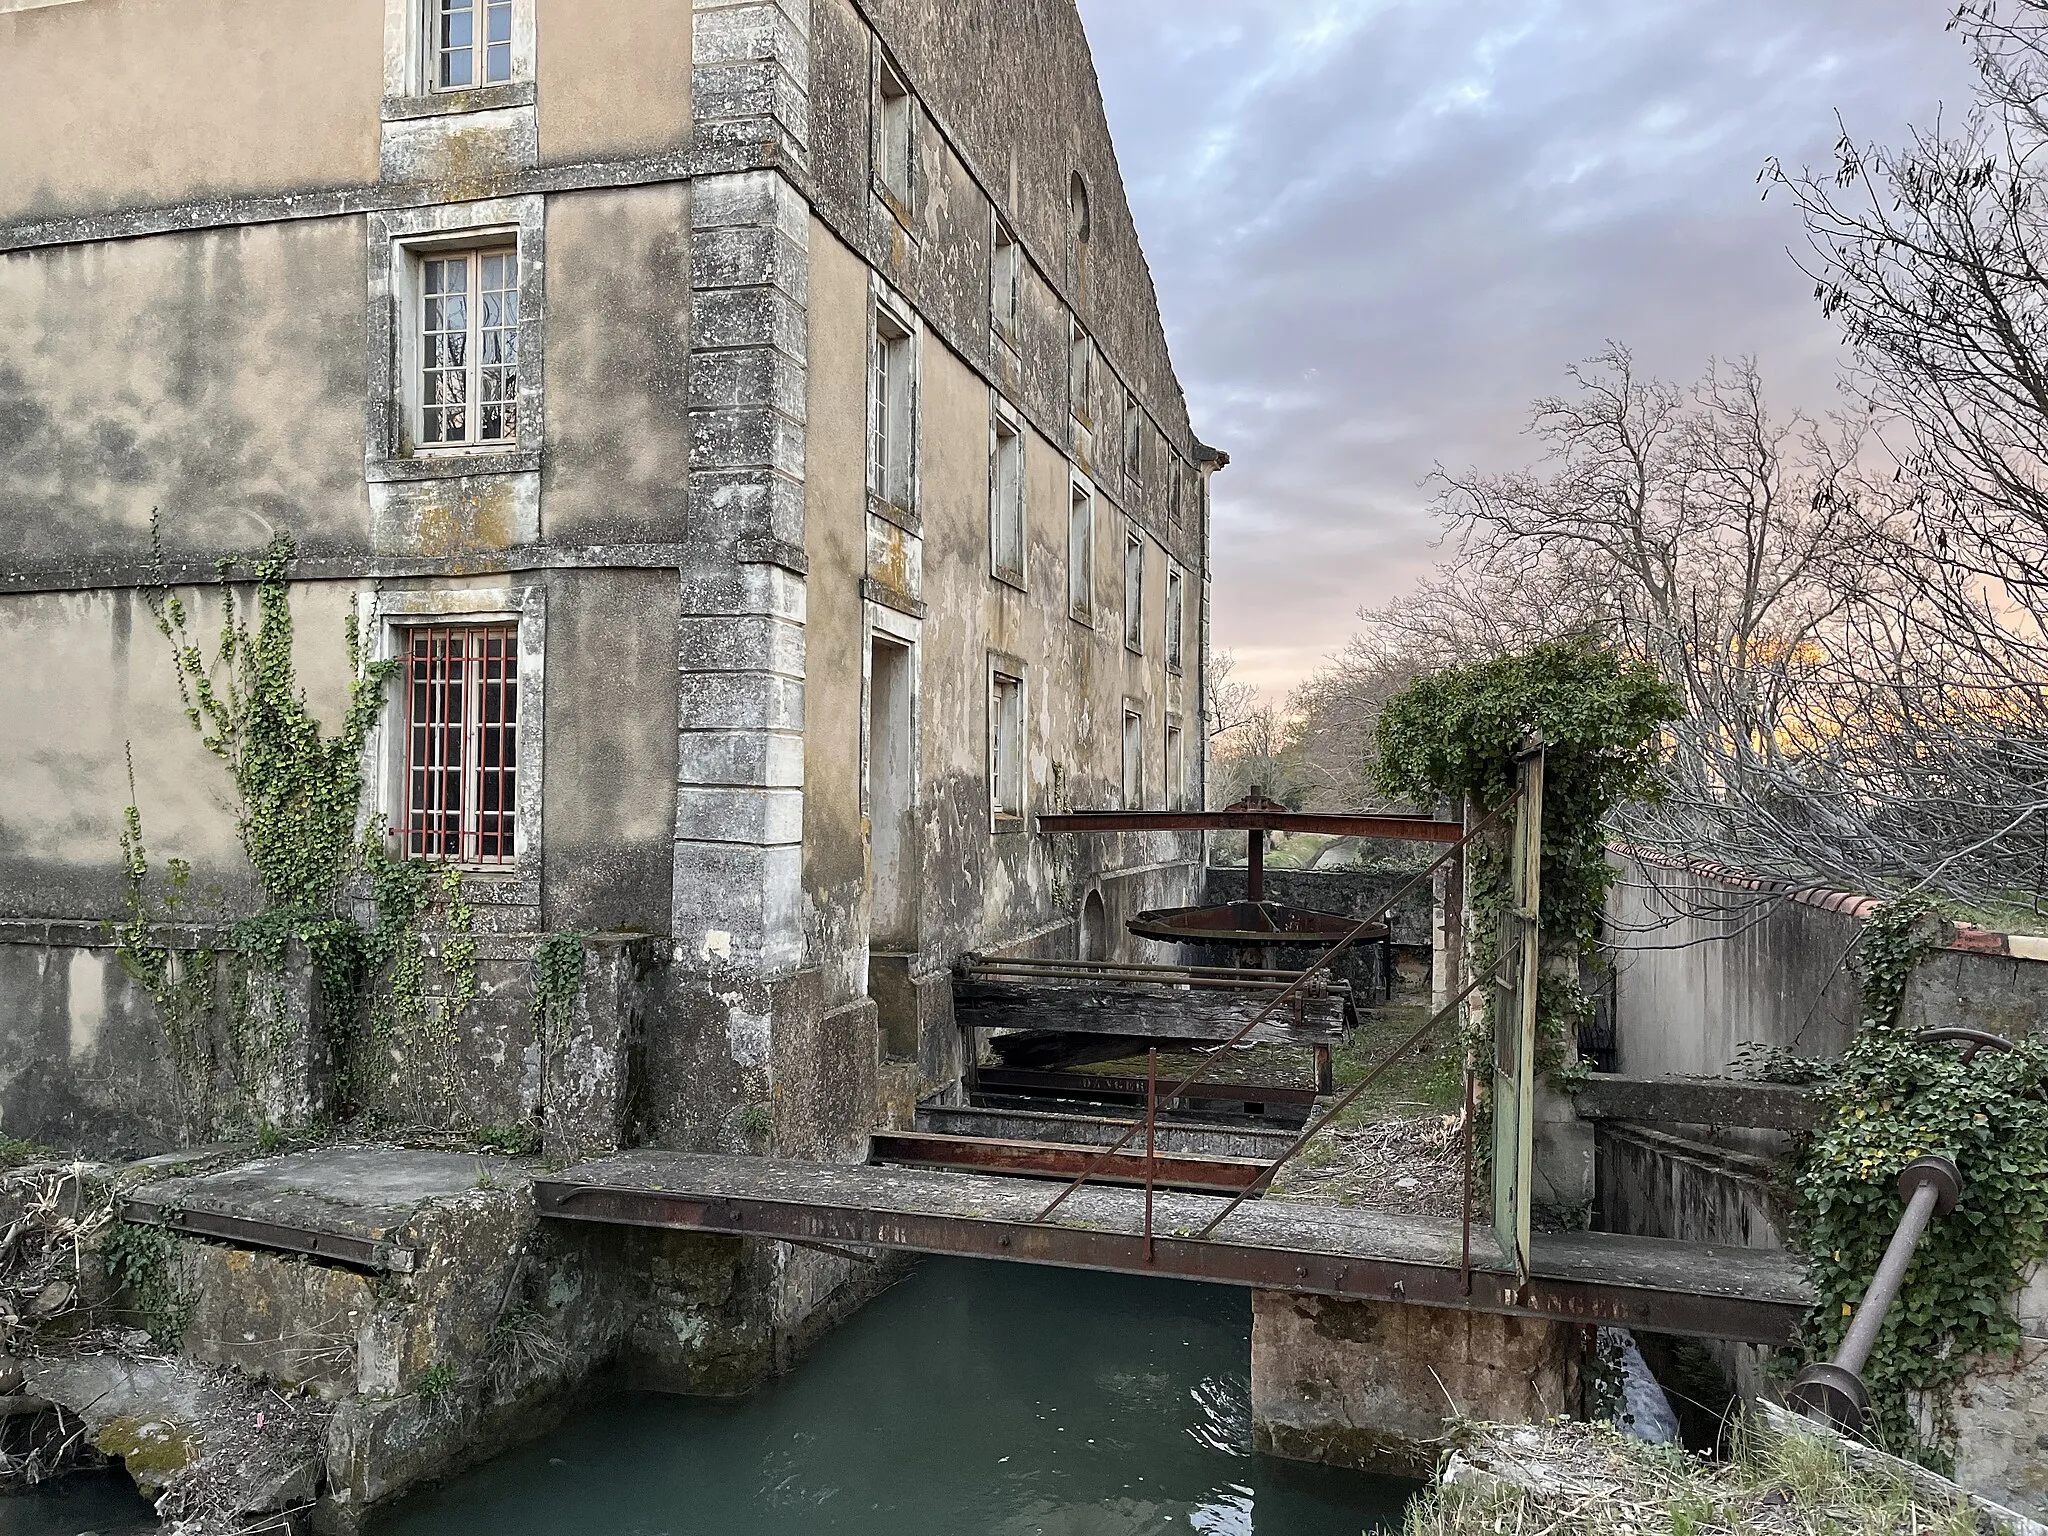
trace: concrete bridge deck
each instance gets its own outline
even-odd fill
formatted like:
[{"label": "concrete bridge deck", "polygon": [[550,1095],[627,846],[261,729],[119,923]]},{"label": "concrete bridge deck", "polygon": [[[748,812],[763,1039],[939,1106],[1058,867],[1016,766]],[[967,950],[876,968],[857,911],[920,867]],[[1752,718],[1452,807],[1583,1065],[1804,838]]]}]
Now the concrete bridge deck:
[{"label": "concrete bridge deck", "polygon": [[1033,1224],[1056,1185],[1000,1175],[641,1150],[614,1156],[535,1181],[533,1198],[542,1217],[986,1258],[1190,1279],[1309,1294],[1592,1322],[1769,1345],[1789,1343],[1812,1297],[1796,1254],[1586,1232],[1537,1234],[1526,1285],[1496,1259],[1490,1233],[1475,1228],[1469,1296],[1460,1271],[1461,1228],[1455,1221],[1274,1200],[1246,1202],[1208,1242],[1192,1238],[1224,1205],[1222,1197],[1164,1192],[1155,1195],[1154,1255],[1145,1256],[1142,1190],[1088,1186],[1074,1193],[1048,1225]]}]

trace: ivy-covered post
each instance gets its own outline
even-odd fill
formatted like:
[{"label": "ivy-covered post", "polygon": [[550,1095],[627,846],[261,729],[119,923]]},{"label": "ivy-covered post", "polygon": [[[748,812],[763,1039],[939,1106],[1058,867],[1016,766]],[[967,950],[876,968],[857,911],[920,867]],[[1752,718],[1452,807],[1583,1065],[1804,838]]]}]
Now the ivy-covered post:
[{"label": "ivy-covered post", "polygon": [[[1590,1195],[1591,1158],[1564,1091],[1577,1065],[1575,1033],[1591,1002],[1579,982],[1580,967],[1591,959],[1613,874],[1606,857],[1607,819],[1623,803],[1657,796],[1663,726],[1682,712],[1682,697],[1648,664],[1580,638],[1421,677],[1384,707],[1376,729],[1375,782],[1383,795],[1421,805],[1452,797],[1464,802],[1469,825],[1513,800],[1517,752],[1533,730],[1546,742],[1540,910],[1544,963],[1538,994],[1538,1129],[1550,1145],[1538,1153],[1538,1198],[1567,1207],[1579,1207]],[[1468,976],[1492,964],[1508,876],[1504,841],[1490,837],[1469,843],[1464,872]],[[1480,997],[1468,1022],[1468,1054],[1491,1061],[1490,998]]]}]

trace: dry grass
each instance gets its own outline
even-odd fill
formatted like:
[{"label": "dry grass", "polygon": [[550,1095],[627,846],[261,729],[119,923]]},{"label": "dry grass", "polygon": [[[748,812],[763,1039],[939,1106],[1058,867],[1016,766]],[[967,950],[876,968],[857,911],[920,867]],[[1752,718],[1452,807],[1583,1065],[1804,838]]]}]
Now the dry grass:
[{"label": "dry grass", "polygon": [[1558,1422],[1542,1426],[1461,1425],[1443,1481],[1411,1503],[1403,1536],[1977,1536],[1979,1512],[1959,1495],[1950,1497],[1884,1469],[1855,1466],[1833,1440],[1795,1431],[1781,1431],[1752,1418],[1736,1427],[1732,1458],[1718,1463],[1670,1446],[1648,1446],[1606,1425]]}]

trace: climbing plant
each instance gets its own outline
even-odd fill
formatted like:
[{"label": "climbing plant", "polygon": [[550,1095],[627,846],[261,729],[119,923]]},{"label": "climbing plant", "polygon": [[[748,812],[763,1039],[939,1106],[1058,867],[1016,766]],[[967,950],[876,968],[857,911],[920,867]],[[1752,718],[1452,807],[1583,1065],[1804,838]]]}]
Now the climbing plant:
[{"label": "climbing plant", "polygon": [[[2008,1308],[2028,1266],[2048,1257],[2048,1043],[2023,1039],[2012,1053],[1981,1049],[1968,1063],[1956,1046],[1922,1042],[1900,1021],[1907,985],[1917,964],[1942,942],[1945,922],[1924,906],[1897,902],[1874,913],[1857,947],[1863,1026],[1843,1056],[1831,1061],[1800,1061],[1792,1074],[1812,1083],[1825,1112],[1798,1165],[1795,1231],[1805,1250],[1817,1300],[1802,1341],[1812,1356],[1833,1355],[1866,1291],[1903,1211],[1896,1184],[1904,1165],[1924,1153],[1954,1158],[1963,1184],[1958,1207],[1929,1226],[1864,1371],[1882,1443],[1941,1469],[1953,1464],[1952,1390],[1977,1356],[2009,1354],[2019,1343],[2019,1326]],[[1917,1422],[1910,1400],[1917,1393],[1928,1413]]]},{"label": "climbing plant", "polygon": [[[1421,677],[1387,703],[1378,720],[1373,777],[1381,793],[1422,805],[1468,797],[1481,808],[1498,809],[1510,802],[1516,787],[1515,759],[1531,732],[1541,732],[1545,747],[1540,925],[1547,957],[1572,961],[1592,948],[1613,874],[1606,858],[1607,818],[1624,802],[1657,798],[1663,727],[1683,712],[1682,695],[1647,664],[1586,640],[1568,639]],[[1494,962],[1498,916],[1508,895],[1509,868],[1503,843],[1475,841],[1468,864],[1474,962],[1482,968]],[[1547,964],[1537,992],[1546,1070],[1554,1070],[1590,1001],[1577,983],[1575,962],[1565,970]]]}]

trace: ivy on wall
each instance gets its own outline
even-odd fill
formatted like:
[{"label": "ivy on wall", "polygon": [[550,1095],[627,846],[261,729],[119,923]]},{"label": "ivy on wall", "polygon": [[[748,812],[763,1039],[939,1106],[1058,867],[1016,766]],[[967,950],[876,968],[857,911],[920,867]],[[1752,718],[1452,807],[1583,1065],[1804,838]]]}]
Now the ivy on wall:
[{"label": "ivy on wall", "polygon": [[[1795,1227],[1818,1299],[1802,1340],[1813,1357],[1835,1353],[1903,1213],[1896,1182],[1905,1164],[1926,1153],[1951,1156],[1961,1174],[1962,1194],[1955,1210],[1930,1224],[1862,1375],[1872,1398],[1878,1436],[1887,1447],[1946,1471],[1956,1450],[1952,1405],[1954,1387],[1980,1356],[2010,1355],[2021,1338],[2009,1304],[2030,1264],[2048,1259],[2048,1042],[2022,1039],[2010,1053],[1985,1048],[1966,1064],[1957,1045],[1921,1042],[1900,1018],[1914,967],[1942,943],[1947,922],[1924,906],[1897,902],[1874,913],[1858,945],[1863,1027],[1844,1055],[1832,1061],[1775,1058],[1767,1075],[1810,1082],[1827,1110],[1797,1166]],[[1923,1421],[1911,1411],[1915,1395],[1927,1411]]]},{"label": "ivy on wall", "polygon": [[[165,578],[160,538],[152,527],[153,582],[143,594],[172,653],[185,717],[235,785],[237,833],[261,893],[261,907],[230,922],[226,952],[169,944],[163,930],[190,902],[190,868],[174,858],[153,881],[132,779],[120,837],[127,898],[114,932],[120,961],[151,996],[172,1059],[194,1101],[198,1129],[266,1129],[267,1092],[314,1025],[285,984],[295,945],[303,949],[316,977],[324,1041],[334,1069],[334,1110],[347,1119],[380,1110],[424,1119],[453,1086],[459,1018],[479,995],[474,917],[456,868],[397,860],[385,853],[381,823],[363,818],[363,752],[402,660],[370,661],[353,602],[344,627],[349,689],[340,729],[329,735],[313,712],[296,673],[289,574],[296,550],[283,532],[252,562],[233,556],[216,564],[225,616],[210,650],[197,639],[186,603]],[[235,1090],[230,1104],[212,1102],[222,1075]],[[358,921],[354,897],[365,892],[368,921]],[[438,986],[429,987],[429,959],[438,963]]]}]

